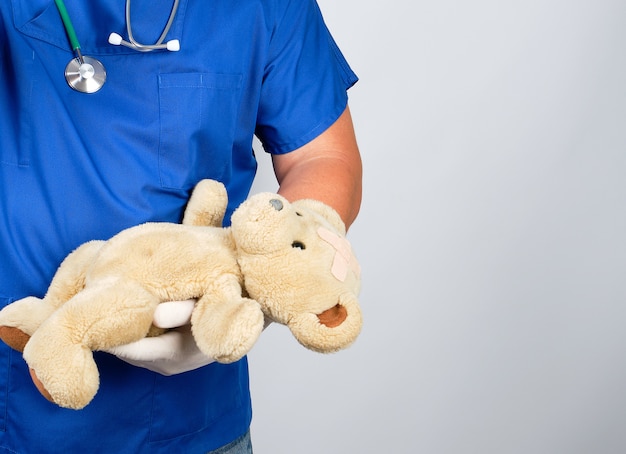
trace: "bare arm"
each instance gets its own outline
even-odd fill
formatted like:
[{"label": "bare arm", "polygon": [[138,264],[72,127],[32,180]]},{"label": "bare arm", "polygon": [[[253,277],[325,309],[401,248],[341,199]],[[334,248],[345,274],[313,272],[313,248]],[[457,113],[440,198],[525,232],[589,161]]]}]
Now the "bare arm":
[{"label": "bare arm", "polygon": [[290,201],[306,198],[317,199],[333,207],[343,219],[348,228],[355,219],[360,209],[362,190],[362,165],[349,108],[347,108],[338,120],[323,133],[312,141],[298,149],[284,155],[273,155],[274,170],[280,187],[278,192]]}]

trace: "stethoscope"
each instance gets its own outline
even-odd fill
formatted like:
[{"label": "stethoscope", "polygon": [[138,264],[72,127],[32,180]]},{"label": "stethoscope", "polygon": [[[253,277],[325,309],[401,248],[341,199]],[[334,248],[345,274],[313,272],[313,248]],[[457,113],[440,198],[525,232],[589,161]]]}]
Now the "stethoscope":
[{"label": "stethoscope", "polygon": [[[103,86],[106,80],[106,71],[102,63],[95,58],[82,55],[80,44],[63,0],[54,0],[58,9],[72,49],[76,56],[70,60],[65,69],[65,78],[70,87],[77,91],[84,93],[95,93]],[[138,51],[145,52],[160,49],[166,49],[170,51],[177,51],[181,48],[178,40],[172,40],[164,42],[176,16],[179,0],[175,0],[167,22],[157,42],[151,45],[141,44],[135,40],[132,31],[130,9],[131,0],[126,0],[125,7],[125,17],[128,41],[124,40],[118,33],[111,33],[109,37],[109,43],[115,45],[122,45]]]}]

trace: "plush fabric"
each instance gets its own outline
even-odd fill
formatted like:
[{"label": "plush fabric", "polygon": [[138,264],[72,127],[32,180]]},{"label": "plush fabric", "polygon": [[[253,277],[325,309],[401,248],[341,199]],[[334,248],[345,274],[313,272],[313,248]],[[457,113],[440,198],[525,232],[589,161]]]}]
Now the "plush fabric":
[{"label": "plush fabric", "polygon": [[165,301],[197,299],[191,318],[192,333],[200,351],[222,363],[236,362],[249,352],[262,331],[266,317],[289,327],[295,338],[307,348],[324,353],[336,351],[351,344],[359,334],[362,321],[357,298],[360,286],[360,270],[345,236],[345,226],[335,211],[318,201],[303,200],[290,203],[278,194],[262,193],[251,197],[236,209],[230,227],[220,227],[228,203],[225,187],[214,180],[203,180],[194,188],[182,224],[148,223],[126,229],[107,241],[91,241],[80,246],[62,262],[44,298],[28,297],[6,306],[0,313],[0,338],[11,347],[23,352],[34,382],[45,397],[63,407],[79,409],[88,405],[99,389],[99,375],[92,351],[108,349],[163,333],[152,324],[156,306]]}]

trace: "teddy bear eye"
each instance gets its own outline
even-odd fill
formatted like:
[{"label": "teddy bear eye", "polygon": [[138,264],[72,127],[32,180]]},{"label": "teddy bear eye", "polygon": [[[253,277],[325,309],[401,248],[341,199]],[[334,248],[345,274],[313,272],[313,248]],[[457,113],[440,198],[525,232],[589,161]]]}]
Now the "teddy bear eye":
[{"label": "teddy bear eye", "polygon": [[299,212],[295,212],[296,215],[301,217],[303,215]]},{"label": "teddy bear eye", "polygon": [[303,250],[306,249],[305,244],[299,241],[294,241],[292,244],[292,248],[298,248]]}]

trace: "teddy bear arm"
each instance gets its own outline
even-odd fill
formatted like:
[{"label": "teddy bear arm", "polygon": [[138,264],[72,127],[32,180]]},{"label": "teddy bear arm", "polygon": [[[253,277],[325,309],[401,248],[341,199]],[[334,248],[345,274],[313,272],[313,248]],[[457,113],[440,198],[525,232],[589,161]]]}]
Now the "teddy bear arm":
[{"label": "teddy bear arm", "polygon": [[265,323],[264,316],[259,304],[254,300],[242,296],[242,289],[238,278],[233,275],[226,275],[218,278],[204,296],[199,299],[194,309],[191,321],[194,338],[200,350],[217,361],[223,363],[230,363],[238,360],[248,353],[262,332]]},{"label": "teddy bear arm", "polygon": [[225,187],[222,183],[212,180],[207,179],[200,182],[195,186],[185,211],[182,222],[184,225],[221,227],[227,206],[227,195]]}]

